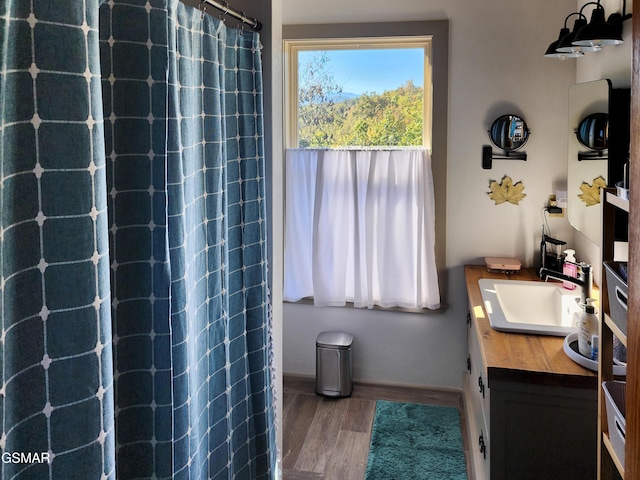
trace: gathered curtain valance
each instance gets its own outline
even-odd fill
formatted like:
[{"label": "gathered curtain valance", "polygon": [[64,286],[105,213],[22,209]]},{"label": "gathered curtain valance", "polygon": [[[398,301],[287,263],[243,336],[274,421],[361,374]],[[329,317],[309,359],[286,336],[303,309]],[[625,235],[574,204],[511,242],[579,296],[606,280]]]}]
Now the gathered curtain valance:
[{"label": "gathered curtain valance", "polygon": [[289,149],[286,154],[285,284],[283,297],[287,302],[313,296],[316,306],[340,306],[352,301],[356,307],[392,307],[437,309],[440,305],[440,299],[435,258],[435,208],[430,153],[425,149],[399,149],[335,150]]}]

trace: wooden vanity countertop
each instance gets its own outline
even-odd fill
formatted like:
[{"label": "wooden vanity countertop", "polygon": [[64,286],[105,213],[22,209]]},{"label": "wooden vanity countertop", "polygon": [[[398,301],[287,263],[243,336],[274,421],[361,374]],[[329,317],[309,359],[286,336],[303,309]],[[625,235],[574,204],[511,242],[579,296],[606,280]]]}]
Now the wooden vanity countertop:
[{"label": "wooden vanity countertop", "polygon": [[487,372],[490,388],[492,381],[512,381],[557,386],[581,388],[596,388],[598,373],[585,368],[571,360],[563,351],[564,337],[501,332],[491,329],[477,280],[485,278],[541,281],[536,275],[534,269],[523,269],[514,274],[506,274],[488,271],[485,265],[465,265],[465,274],[471,318],[475,323],[480,345],[480,349]]}]

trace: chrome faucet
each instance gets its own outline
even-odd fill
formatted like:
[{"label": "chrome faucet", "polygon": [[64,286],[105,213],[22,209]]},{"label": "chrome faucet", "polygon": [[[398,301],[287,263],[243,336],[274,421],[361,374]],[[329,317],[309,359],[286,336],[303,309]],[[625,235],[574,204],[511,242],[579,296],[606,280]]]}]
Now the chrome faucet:
[{"label": "chrome faucet", "polygon": [[586,305],[588,298],[593,298],[592,294],[593,284],[593,274],[592,265],[585,263],[578,263],[578,277],[576,278],[545,268],[540,268],[539,275],[542,280],[547,281],[549,278],[570,283],[580,288],[580,305]]}]

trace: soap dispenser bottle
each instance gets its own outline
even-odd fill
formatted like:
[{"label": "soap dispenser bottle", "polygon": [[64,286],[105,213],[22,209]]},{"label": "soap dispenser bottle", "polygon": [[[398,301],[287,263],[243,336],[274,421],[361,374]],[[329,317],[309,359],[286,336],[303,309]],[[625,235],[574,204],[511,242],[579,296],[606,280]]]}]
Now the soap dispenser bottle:
[{"label": "soap dispenser bottle", "polygon": [[[565,257],[563,265],[563,274],[571,277],[576,278],[578,269],[577,264],[575,257],[575,250],[571,249],[567,249],[564,253],[565,253]],[[569,290],[574,290],[577,286],[566,281],[562,283],[564,287]]]},{"label": "soap dispenser bottle", "polygon": [[578,326],[578,347],[579,353],[587,358],[593,359],[593,355],[597,355],[599,349],[598,345],[594,345],[594,342],[597,342],[599,333],[598,318],[595,312],[595,308],[592,303],[594,299],[586,299],[587,303],[584,307],[584,311],[580,318]]}]

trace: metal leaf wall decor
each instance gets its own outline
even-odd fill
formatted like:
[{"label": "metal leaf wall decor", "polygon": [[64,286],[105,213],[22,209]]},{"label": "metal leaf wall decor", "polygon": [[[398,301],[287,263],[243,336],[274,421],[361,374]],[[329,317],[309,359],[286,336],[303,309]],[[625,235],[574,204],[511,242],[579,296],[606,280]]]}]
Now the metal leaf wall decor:
[{"label": "metal leaf wall decor", "polygon": [[606,182],[601,175],[593,180],[593,184],[588,184],[587,182],[583,182],[580,187],[580,189],[583,192],[577,196],[581,199],[581,201],[585,203],[587,207],[590,206],[600,205],[600,189],[607,187]]},{"label": "metal leaf wall decor", "polygon": [[512,179],[509,176],[505,175],[499,184],[497,181],[491,181],[489,187],[491,191],[487,193],[490,199],[494,201],[496,206],[497,205],[508,202],[516,205],[527,196],[523,192],[525,185],[520,181],[514,184]]}]

